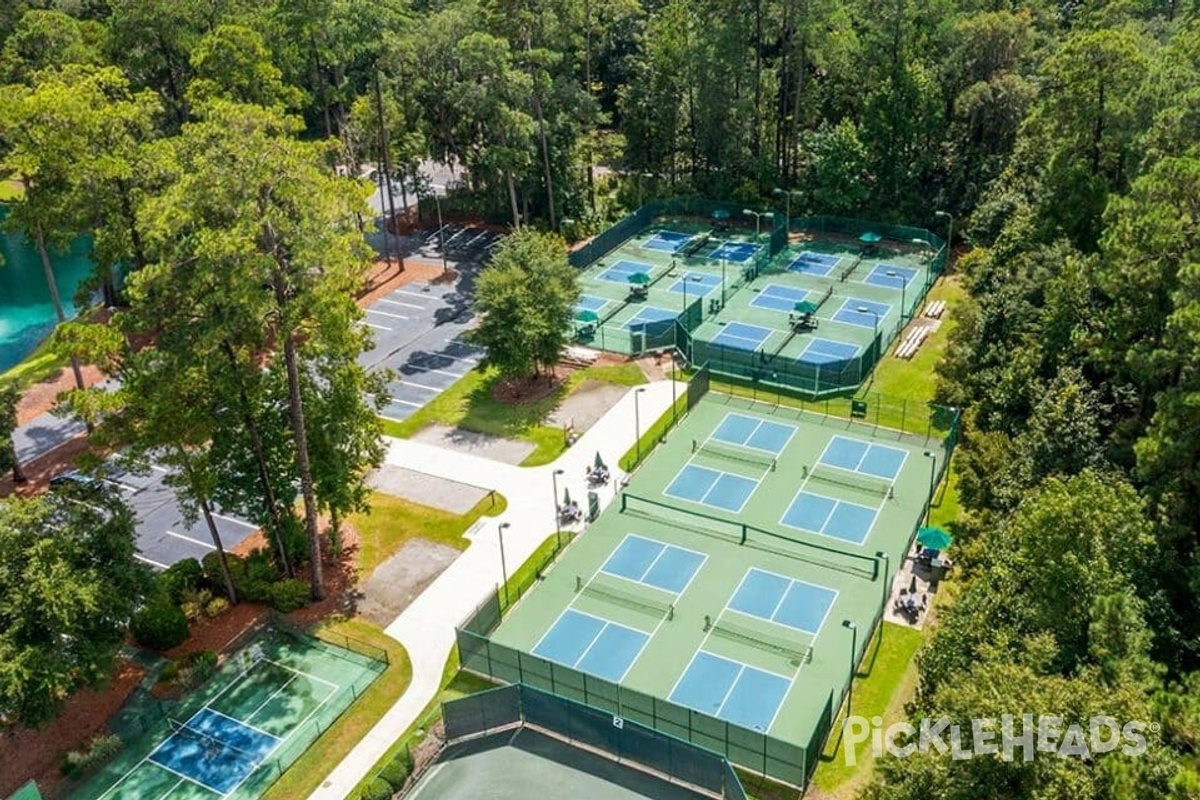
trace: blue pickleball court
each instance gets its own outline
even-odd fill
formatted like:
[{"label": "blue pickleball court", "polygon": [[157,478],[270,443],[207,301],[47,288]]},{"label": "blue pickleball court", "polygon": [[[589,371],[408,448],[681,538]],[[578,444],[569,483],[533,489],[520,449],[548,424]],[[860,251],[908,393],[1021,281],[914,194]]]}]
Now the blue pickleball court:
[{"label": "blue pickleball court", "polygon": [[789,627],[814,636],[818,634],[836,599],[838,593],[833,589],[808,583],[756,568],[750,568],[729,603],[729,608],[739,613]]},{"label": "blue pickleball court", "polygon": [[671,231],[659,231],[641,246],[646,249],[669,253],[674,253],[684,246],[692,238],[690,234]]},{"label": "blue pickleball court", "polygon": [[797,361],[807,364],[823,365],[848,361],[856,357],[859,351],[858,347],[848,343],[814,337],[807,345],[803,353],[798,357]]},{"label": "blue pickleball court", "polygon": [[743,476],[724,472],[693,464],[686,464],[663,493],[668,496],[706,505],[726,511],[739,512],[759,484],[757,480]]},{"label": "blue pickleball court", "polygon": [[872,329],[881,328],[892,307],[888,304],[853,298],[848,298],[837,311],[833,314],[832,319],[838,322]]},{"label": "blue pickleball court", "polygon": [[795,497],[781,520],[782,525],[823,535],[857,545],[862,545],[868,537],[878,514],[878,509],[824,496],[803,489]]},{"label": "blue pickleball court", "polygon": [[841,259],[837,256],[806,251],[802,251],[789,265],[787,270],[822,277],[829,275]]},{"label": "blue pickleball court", "polygon": [[279,738],[204,706],[149,755],[147,760],[221,795],[228,794],[241,784],[280,743]]},{"label": "blue pickleball court", "polygon": [[740,446],[764,451],[776,455],[782,453],[790,441],[796,430],[795,426],[765,420],[736,413],[728,413],[710,437],[714,440]]},{"label": "blue pickleball court", "polygon": [[895,289],[904,289],[919,273],[918,269],[882,263],[875,266],[871,272],[863,279],[864,283]]},{"label": "blue pickleball court", "polygon": [[603,565],[600,571],[631,581],[678,594],[684,591],[707,558],[704,554],[689,549],[667,544],[635,534],[628,534]]},{"label": "blue pickleball court", "polygon": [[742,264],[754,257],[761,249],[760,245],[744,242],[724,242],[707,257],[713,260],[724,260]]},{"label": "blue pickleball court", "polygon": [[705,296],[720,286],[721,280],[719,276],[696,272],[690,272],[673,282],[669,289],[670,292],[698,296]]},{"label": "blue pickleball court", "polygon": [[667,332],[678,315],[677,311],[650,306],[639,308],[636,314],[622,325],[624,329],[644,332],[651,335],[661,334]]},{"label": "blue pickleball court", "polygon": [[758,293],[750,303],[751,306],[782,312],[792,312],[797,304],[802,301],[808,296],[809,292],[800,288],[776,284],[769,284]]},{"label": "blue pickleball court", "polygon": [[710,343],[730,348],[751,351],[757,350],[768,338],[774,330],[758,326],[735,322],[729,322],[723,326],[721,331],[712,339]]},{"label": "blue pickleball court", "polygon": [[705,651],[700,649],[695,655],[669,696],[671,701],[751,730],[765,733],[769,731],[777,712],[792,684],[792,679]]},{"label": "blue pickleball court", "polygon": [[535,655],[611,681],[619,682],[639,656],[649,638],[649,634],[568,607],[532,650]]},{"label": "blue pickleball court", "polygon": [[575,306],[576,312],[585,311],[590,311],[598,313],[609,303],[606,299],[594,296],[586,295],[582,295],[579,299]]},{"label": "blue pickleball court", "polygon": [[616,283],[625,284],[629,283],[629,277],[637,273],[642,273],[650,275],[654,267],[650,264],[622,259],[614,263],[598,276],[598,279]]},{"label": "blue pickleball court", "polygon": [[833,437],[820,457],[820,463],[841,469],[883,479],[890,482],[897,478],[908,456],[908,452],[902,449],[880,444],[867,442],[855,438],[838,435]]}]

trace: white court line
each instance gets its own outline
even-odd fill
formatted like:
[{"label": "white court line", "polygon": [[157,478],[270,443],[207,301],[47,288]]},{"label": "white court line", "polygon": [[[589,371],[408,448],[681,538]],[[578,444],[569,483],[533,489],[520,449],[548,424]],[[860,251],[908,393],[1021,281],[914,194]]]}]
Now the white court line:
[{"label": "white court line", "polygon": [[169,529],[164,532],[170,536],[180,539],[214,550],[216,549],[214,544],[206,542],[181,534],[179,534]]},{"label": "white court line", "polygon": [[243,722],[249,726],[249,720],[251,719],[277,696],[281,692],[294,681],[298,676],[293,674],[287,681],[274,692],[262,703],[251,712]]},{"label": "white court line", "polygon": [[[864,546],[872,531],[883,506],[876,508],[840,499],[809,490],[804,488],[806,484],[802,484],[801,488],[796,494],[804,493],[827,500],[831,501],[835,504],[828,514],[822,521],[822,530],[818,531],[800,527],[786,522],[781,518],[779,524],[795,530],[800,530],[828,538],[841,543],[857,546]],[[873,515],[870,523],[862,540],[856,541],[825,533],[824,528],[832,516],[838,505],[847,505],[871,511]],[[790,510],[795,501],[794,497],[787,510]],[[786,510],[784,516],[788,515]]]},{"label": "white court line", "polygon": [[406,316],[389,312],[386,312],[371,308],[366,309],[366,313],[371,314],[375,314],[395,319],[404,320],[409,320],[410,318]]},{"label": "white court line", "polygon": [[386,298],[381,298],[376,302],[408,308],[420,310],[424,310],[426,307],[421,305],[394,300],[384,297]]},{"label": "white court line", "polygon": [[[212,713],[255,731],[274,740],[278,740],[280,737],[276,736],[245,721],[229,715],[207,705],[198,710],[189,720],[194,718],[204,711]],[[284,685],[285,686],[297,677],[293,675]]]},{"label": "white court line", "polygon": [[311,673],[296,669],[280,662],[265,658],[262,658],[258,660],[270,664],[290,672],[297,676],[306,677],[332,688],[335,692],[343,688],[341,685],[322,678]]},{"label": "white court line", "polygon": [[172,794],[176,788],[178,788],[185,781],[181,779],[166,792],[160,796],[158,800],[162,800]]}]

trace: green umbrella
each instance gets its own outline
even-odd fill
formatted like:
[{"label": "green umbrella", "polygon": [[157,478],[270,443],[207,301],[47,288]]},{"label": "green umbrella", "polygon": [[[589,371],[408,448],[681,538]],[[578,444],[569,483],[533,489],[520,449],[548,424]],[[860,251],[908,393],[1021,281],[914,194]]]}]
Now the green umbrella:
[{"label": "green umbrella", "polygon": [[918,543],[925,547],[939,551],[946,550],[953,542],[953,536],[941,528],[933,527],[921,527],[918,532],[917,539]]},{"label": "green umbrella", "polygon": [[730,216],[730,212],[726,209],[720,208],[713,211],[711,215],[714,220],[727,220]]},{"label": "green umbrella", "polygon": [[794,311],[805,314],[814,314],[818,309],[817,304],[810,301],[799,301],[794,306]]},{"label": "green umbrella", "polygon": [[563,504],[565,506],[571,506],[571,500],[569,492],[569,488],[564,487]]},{"label": "green umbrella", "polygon": [[877,244],[882,240],[882,236],[880,234],[872,232],[864,232],[859,238],[859,242],[866,244]]},{"label": "green umbrella", "polygon": [[637,272],[630,275],[627,280],[631,284],[643,286],[649,284],[651,280],[650,276],[643,272]]},{"label": "green umbrella", "polygon": [[574,320],[585,323],[594,323],[599,321],[599,317],[596,312],[589,310],[581,310],[575,314]]},{"label": "green umbrella", "polygon": [[594,462],[594,469],[600,470],[605,468],[605,464],[602,460],[600,453],[597,450]]}]

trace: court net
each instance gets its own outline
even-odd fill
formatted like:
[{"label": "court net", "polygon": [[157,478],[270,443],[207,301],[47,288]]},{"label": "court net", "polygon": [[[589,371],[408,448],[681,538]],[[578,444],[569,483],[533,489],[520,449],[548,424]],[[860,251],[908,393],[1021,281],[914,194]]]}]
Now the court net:
[{"label": "court net", "polygon": [[851,274],[856,270],[863,260],[863,256],[860,254],[852,261],[848,267],[844,268],[840,275],[839,279],[840,283],[846,281]]},{"label": "court net", "polygon": [[174,735],[194,741],[201,745],[206,752],[213,751],[230,751],[254,763],[258,763],[263,759],[260,755],[243,750],[223,740],[206,733],[168,716],[167,721]]},{"label": "court net", "polygon": [[795,666],[810,663],[812,659],[812,645],[801,647],[784,639],[742,626],[727,619],[718,618],[714,623],[711,617],[706,616],[706,631],[715,636],[778,654],[788,659]]},{"label": "court net", "polygon": [[646,612],[659,617],[665,616],[669,620],[673,619],[674,611],[674,606],[669,602],[643,596],[624,588],[620,588],[607,582],[600,583],[595,577],[590,582],[577,575],[576,580],[576,591],[586,595],[592,596],[607,600],[631,609]]},{"label": "court net", "polygon": [[814,481],[843,488],[854,490],[875,496],[891,499],[893,495],[893,483],[882,478],[854,473],[829,470],[818,467],[810,471],[809,476]]},{"label": "court net", "polygon": [[692,441],[692,453],[697,452],[728,460],[737,461],[758,466],[774,472],[778,464],[776,458],[770,454],[758,452],[716,440],[710,439],[704,442]]}]

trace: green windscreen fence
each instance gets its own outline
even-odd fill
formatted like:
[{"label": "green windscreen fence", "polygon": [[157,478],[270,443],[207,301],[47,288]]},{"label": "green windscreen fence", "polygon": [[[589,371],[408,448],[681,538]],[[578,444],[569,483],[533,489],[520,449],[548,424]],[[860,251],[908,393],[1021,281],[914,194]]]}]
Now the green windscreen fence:
[{"label": "green windscreen fence", "polygon": [[721,754],[665,733],[608,709],[599,708],[524,684],[513,684],[462,698],[442,705],[447,741],[452,742],[518,723],[526,724],[552,733],[573,744],[606,754],[622,762],[631,762],[677,781],[698,787],[728,800],[745,800],[745,792],[733,767]]},{"label": "green windscreen fence", "polygon": [[9,800],[41,800],[42,796],[35,781],[31,780],[11,795]]}]

